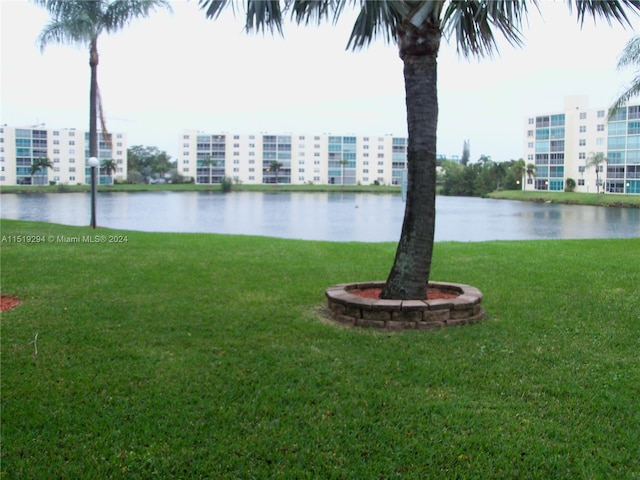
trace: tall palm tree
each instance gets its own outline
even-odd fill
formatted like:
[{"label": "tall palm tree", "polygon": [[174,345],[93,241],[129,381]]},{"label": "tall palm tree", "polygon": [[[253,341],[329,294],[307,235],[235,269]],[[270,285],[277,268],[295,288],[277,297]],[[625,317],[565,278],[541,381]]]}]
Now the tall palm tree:
[{"label": "tall palm tree", "polygon": [[[378,35],[397,44],[404,67],[408,136],[407,159],[408,180],[404,220],[394,262],[382,293],[384,299],[425,299],[429,277],[434,242],[436,173],[436,141],[438,110],[437,81],[437,57],[442,36],[455,36],[458,52],[465,57],[482,57],[496,52],[496,36],[499,32],[512,45],[522,45],[521,26],[527,15],[529,5],[538,6],[537,0],[471,0],[465,1],[443,0],[420,1],[412,0],[284,0],[284,6],[289,9],[297,22],[305,24],[338,19],[347,4],[359,5],[360,9],[347,44],[348,48],[358,49],[366,46]],[[640,10],[640,4],[637,0],[603,1],[573,0],[568,5],[576,10],[579,22],[583,22],[586,16],[601,17],[631,26],[625,7]],[[244,0],[246,15],[245,26],[247,30],[261,30],[282,31],[283,9],[280,1]],[[198,0],[208,18],[216,18],[228,5],[238,5],[232,0]]]},{"label": "tall palm tree", "polygon": [[607,160],[603,152],[596,152],[598,153],[591,152],[588,156],[586,162],[587,167],[593,166],[595,170],[596,176],[596,182],[597,192],[599,195],[599,191],[600,181],[599,174],[600,166],[604,164]]},{"label": "tall palm tree", "polygon": [[533,179],[535,178],[536,170],[536,166],[534,163],[530,163],[526,165],[526,172],[527,179]]},{"label": "tall palm tree", "polygon": [[41,171],[44,171],[43,179],[46,174],[47,169],[53,169],[54,165],[49,158],[45,157],[40,157],[34,159],[30,168],[30,174],[32,177],[32,183],[35,184],[33,181],[35,176]]},{"label": "tall palm tree", "polygon": [[524,159],[520,158],[520,159],[511,161],[511,165],[510,167],[518,185],[522,182],[524,188],[524,177],[526,170],[526,165]]},{"label": "tall palm tree", "polygon": [[167,0],[31,0],[36,4],[47,9],[51,15],[51,20],[40,33],[39,42],[42,52],[49,43],[74,43],[87,44],[89,48],[89,64],[91,69],[89,103],[89,156],[98,158],[98,140],[97,121],[99,115],[105,140],[109,141],[101,105],[97,76],[97,69],[99,61],[97,42],[100,34],[114,32],[129,24],[135,18],[146,17],[158,7],[171,8]]},{"label": "tall palm tree", "polygon": [[[640,67],[640,35],[637,35],[629,40],[619,57],[617,67],[619,70],[630,66],[636,67]],[[631,83],[626,89],[613,103],[609,110],[609,119],[623,106],[632,98],[640,94],[640,71],[636,71]]]}]

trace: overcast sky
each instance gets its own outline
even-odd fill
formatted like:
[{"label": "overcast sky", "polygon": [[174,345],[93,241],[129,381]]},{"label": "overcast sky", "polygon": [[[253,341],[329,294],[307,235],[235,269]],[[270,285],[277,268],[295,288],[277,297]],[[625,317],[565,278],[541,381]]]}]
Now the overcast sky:
[{"label": "overcast sky", "polygon": [[[158,12],[114,34],[99,37],[100,62],[98,76],[109,131],[127,133],[129,145],[157,146],[175,158],[180,155],[179,140],[184,128],[209,132],[274,133],[392,134],[406,136],[402,65],[396,47],[378,39],[362,52],[345,51],[353,14],[335,26],[300,28],[287,23],[284,37],[244,33],[241,15],[224,14],[218,21],[207,20],[194,1],[173,3],[173,13]],[[522,157],[524,116],[562,109],[565,95],[588,94],[591,107],[607,107],[632,76],[633,71],[615,71],[616,59],[634,31],[587,20],[582,30],[564,3],[542,2],[541,14],[532,10],[525,32],[525,48],[514,48],[503,42],[499,58],[467,61],[457,56],[454,44],[443,43],[439,55],[439,104],[438,153],[461,156],[464,139],[470,139],[472,161],[485,153],[498,162]],[[88,128],[88,101],[89,84],[88,47],[52,44],[41,54],[36,39],[49,18],[47,12],[24,0],[0,0],[1,71],[0,76],[0,122],[15,126],[45,123],[47,128]],[[633,16],[633,27],[638,28],[639,20]]]}]

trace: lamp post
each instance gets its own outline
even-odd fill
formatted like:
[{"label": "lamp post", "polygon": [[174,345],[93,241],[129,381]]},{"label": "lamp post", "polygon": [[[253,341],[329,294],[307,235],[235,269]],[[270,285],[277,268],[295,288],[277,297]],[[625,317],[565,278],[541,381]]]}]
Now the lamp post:
[{"label": "lamp post", "polygon": [[94,157],[90,157],[87,162],[88,166],[91,167],[91,221],[90,225],[94,230],[96,227],[96,198],[97,194],[96,175],[96,170],[99,164],[98,158]]},{"label": "lamp post", "polygon": [[627,196],[629,192],[630,183],[628,181],[626,184],[626,191],[625,189]]}]

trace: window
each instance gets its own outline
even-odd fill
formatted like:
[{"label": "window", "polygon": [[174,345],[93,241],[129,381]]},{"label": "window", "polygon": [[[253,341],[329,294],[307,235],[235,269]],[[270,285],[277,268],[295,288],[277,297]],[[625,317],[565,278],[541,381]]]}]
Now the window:
[{"label": "window", "polygon": [[636,105],[637,106],[629,106],[628,109],[628,118],[629,120],[634,119],[639,119],[640,117],[640,106]]},{"label": "window", "polygon": [[604,138],[597,138],[596,141],[596,145],[599,146],[603,146],[604,144]]},{"label": "window", "polygon": [[586,159],[586,153],[584,152],[580,152],[579,155],[579,159],[583,160]]},{"label": "window", "polygon": [[528,124],[530,125],[534,124],[534,118],[529,118],[528,120]]},{"label": "window", "polygon": [[528,130],[527,132],[527,136],[530,137],[534,136],[533,135],[533,130]]},{"label": "window", "polygon": [[640,121],[632,121],[628,122],[628,128],[627,132],[629,135],[636,134],[640,134]]},{"label": "window", "polygon": [[585,180],[583,179],[578,179],[578,186],[584,186],[585,184]]},{"label": "window", "polygon": [[549,118],[548,116],[546,117],[536,117],[536,128],[541,128],[548,127],[549,125]]},{"label": "window", "polygon": [[69,145],[75,145],[75,141],[71,140],[69,141]]},{"label": "window", "polygon": [[587,118],[587,113],[585,112],[581,112],[579,115],[580,120],[583,120]]},{"label": "window", "polygon": [[579,146],[586,146],[586,139],[579,139]]},{"label": "window", "polygon": [[579,126],[579,132],[582,133],[586,133],[586,125],[583,125]]},{"label": "window", "polygon": [[597,117],[599,118],[603,118],[605,115],[605,111],[603,110],[599,110],[597,113]]},{"label": "window", "polygon": [[604,131],[604,124],[598,124],[597,127],[597,131]]}]

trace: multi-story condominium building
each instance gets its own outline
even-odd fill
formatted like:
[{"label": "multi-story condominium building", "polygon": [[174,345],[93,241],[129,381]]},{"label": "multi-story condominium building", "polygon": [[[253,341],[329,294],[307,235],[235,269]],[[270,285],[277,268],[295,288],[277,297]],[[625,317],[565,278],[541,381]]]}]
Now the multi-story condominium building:
[{"label": "multi-story condominium building", "polygon": [[224,176],[231,177],[234,181],[249,184],[277,183],[290,184],[332,184],[343,185],[368,184],[401,185],[402,173],[406,168],[406,156],[407,138],[390,135],[378,136],[366,136],[322,134],[255,134],[205,133],[194,130],[185,130],[181,136],[177,168],[181,175],[192,178],[199,184],[219,183]]},{"label": "multi-story condominium building", "polygon": [[[619,110],[616,115],[608,119],[608,107],[589,108],[587,96],[572,96],[565,99],[563,110],[526,117],[524,129],[525,133],[524,157],[527,163],[535,163],[535,176],[526,178],[523,188],[537,190],[564,191],[567,179],[573,179],[576,183],[576,192],[596,192],[640,194],[640,105],[629,105]],[[598,174],[593,166],[586,166],[589,156],[600,152],[604,154],[606,161],[598,167]]]},{"label": "multi-story condominium building", "polygon": [[[59,184],[87,184],[91,182],[90,169],[86,164],[89,154],[89,143],[88,132],[72,129],[46,129],[43,125],[26,127],[17,127],[2,125],[0,129],[0,185],[44,185],[52,183]],[[115,179],[127,179],[127,146],[126,133],[111,133],[111,143],[106,141],[101,132],[99,138],[99,160],[115,160],[116,170],[110,173],[101,167],[99,175],[99,184],[110,184]],[[54,168],[45,168],[33,173],[31,166],[41,158],[47,158]]]}]

